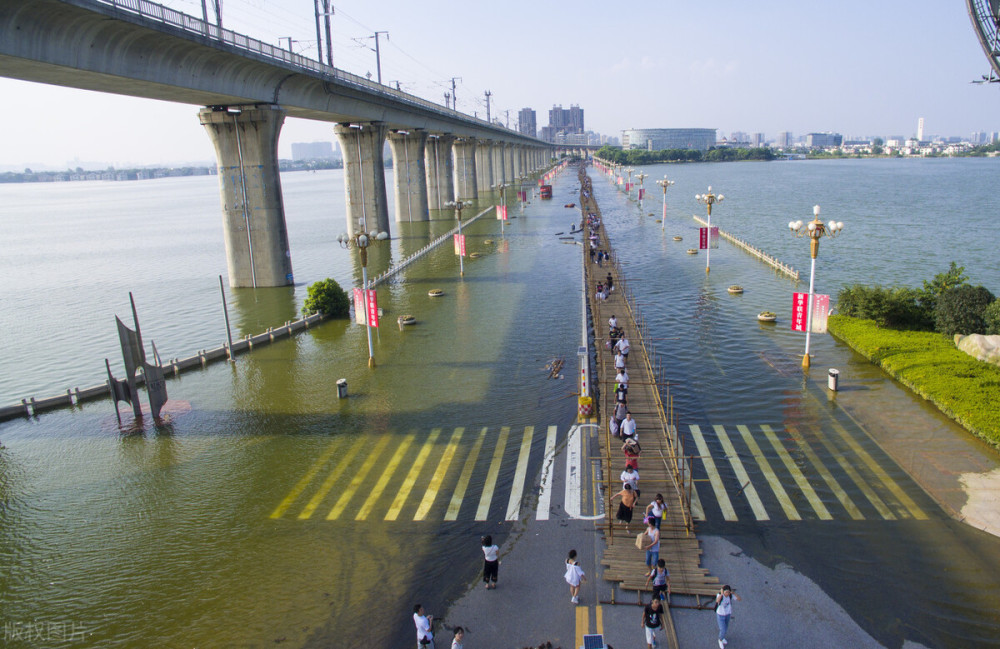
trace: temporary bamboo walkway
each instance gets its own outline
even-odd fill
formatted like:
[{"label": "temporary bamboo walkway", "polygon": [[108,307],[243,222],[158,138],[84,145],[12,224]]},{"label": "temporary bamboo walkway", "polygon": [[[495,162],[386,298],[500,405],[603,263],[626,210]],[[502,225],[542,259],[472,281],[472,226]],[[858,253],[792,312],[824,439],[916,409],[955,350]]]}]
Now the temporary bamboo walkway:
[{"label": "temporary bamboo walkway", "polygon": [[[642,315],[637,311],[617,254],[613,250],[602,220],[597,232],[599,249],[611,253],[611,261],[600,266],[585,256],[588,295],[594,327],[597,362],[594,374],[600,397],[596,401],[601,433],[601,453],[605,468],[603,483],[606,518],[599,523],[607,542],[603,559],[604,579],[616,583],[611,603],[643,603],[643,593],[652,591],[646,585],[645,552],[635,547],[635,536],[644,529],[642,519],[646,506],[660,492],[668,507],[661,526],[660,558],[664,559],[670,574],[671,595],[668,605],[701,607],[718,591],[719,581],[700,566],[701,548],[695,535],[690,503],[690,464],[676,435],[669,387],[662,379]],[[608,499],[621,489],[620,474],[626,464],[620,441],[610,435],[608,423],[614,404],[614,351],[606,347],[609,317],[614,314],[632,346],[626,366],[629,374],[628,407],[637,423],[637,431],[642,450],[639,465],[641,495],[628,530],[614,520],[618,501],[612,506]],[[580,201],[586,230],[585,247],[589,246],[588,214],[602,215],[584,166],[580,169],[581,190]],[[596,299],[596,283],[605,281],[608,273],[612,275],[614,289],[606,300]],[[675,599],[678,595],[694,597],[692,604],[683,604]],[[667,630],[672,646],[677,646],[670,622]]]}]

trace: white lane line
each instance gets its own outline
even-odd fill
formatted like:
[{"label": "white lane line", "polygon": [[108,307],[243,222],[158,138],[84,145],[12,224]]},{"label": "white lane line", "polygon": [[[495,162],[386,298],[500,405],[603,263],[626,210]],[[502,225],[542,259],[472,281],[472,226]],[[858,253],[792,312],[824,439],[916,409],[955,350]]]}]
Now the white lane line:
[{"label": "white lane line", "polygon": [[738,425],[737,428],[757,462],[778,500],[787,517],[791,520],[801,520],[800,514],[798,513],[772,467],[770,463],[763,454],[759,446],[746,425]]},{"label": "white lane line", "polygon": [[771,520],[747,472],[723,426],[715,424],[713,427],[722,445],[736,476],[740,483],[742,491],[745,495],[758,521]]},{"label": "white lane line", "polygon": [[734,521],[739,520],[723,485],[721,478],[701,431],[699,425],[688,425],[696,444],[700,456],[708,474],[709,480],[726,521]]},{"label": "white lane line", "polygon": [[764,433],[799,487],[821,520],[832,520],[832,516],[805,477],[802,472],[792,459],[787,451],[769,425],[760,425],[761,429]]},{"label": "white lane line", "polygon": [[534,430],[534,426],[527,426],[524,431],[512,486],[509,498],[506,520],[513,521],[519,519],[520,507],[523,494],[528,462]]},{"label": "white lane line", "polygon": [[555,444],[556,444],[557,426],[548,426],[540,485],[539,497],[536,516],[536,520],[548,520],[551,506],[552,486],[554,470]]}]

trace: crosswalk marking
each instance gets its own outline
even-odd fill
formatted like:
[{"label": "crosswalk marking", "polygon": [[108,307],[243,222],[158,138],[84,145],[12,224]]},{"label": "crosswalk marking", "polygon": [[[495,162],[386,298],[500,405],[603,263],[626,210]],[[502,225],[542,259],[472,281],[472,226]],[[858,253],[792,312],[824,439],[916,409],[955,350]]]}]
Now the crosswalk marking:
[{"label": "crosswalk marking", "polygon": [[458,515],[479,454],[488,428],[484,427],[481,430],[474,444],[467,457],[458,481],[453,492],[452,498],[445,516],[445,520],[450,521],[457,520]]},{"label": "crosswalk marking", "polygon": [[551,503],[553,474],[554,474],[555,464],[554,459],[557,430],[557,426],[549,426],[547,432],[540,485],[538,504],[536,515],[536,520],[548,520]]},{"label": "crosswalk marking", "polygon": [[738,425],[737,429],[754,457],[776,496],[786,516],[791,520],[801,520],[801,516],[793,505],[790,498],[780,482],[770,463],[763,454],[759,446],[746,425]]},{"label": "crosswalk marking", "polygon": [[455,429],[449,442],[440,460],[430,483],[418,508],[413,520],[424,520],[429,512],[444,480],[445,475],[457,449],[458,443],[465,429],[460,427]]},{"label": "crosswalk marking", "polygon": [[441,428],[434,428],[421,448],[411,468],[399,489],[393,502],[385,516],[385,520],[390,521],[398,520],[397,519],[429,455],[433,448],[437,438],[441,432]]},{"label": "crosswalk marking", "polygon": [[863,520],[864,516],[847,493],[843,489],[795,427],[786,423],[785,428],[793,437],[801,449],[853,520]]},{"label": "crosswalk marking", "polygon": [[859,474],[842,455],[841,453],[824,434],[818,434],[817,437],[826,449],[830,456],[833,457],[838,464],[858,487],[883,518],[887,520],[896,520],[895,516],[888,508],[882,500],[862,478]]},{"label": "crosswalk marking", "polygon": [[895,497],[910,513],[916,520],[927,520],[928,516],[914,502],[870,455],[860,445],[847,431],[842,425],[835,421],[831,424],[844,441],[850,446],[852,450],[865,464],[885,485]]},{"label": "crosswalk marking", "polygon": [[315,494],[303,510],[298,516],[299,519],[309,519],[315,510],[326,495],[347,468],[354,457],[360,450],[364,443],[364,438],[358,438],[329,474]]},{"label": "crosswalk marking", "polygon": [[327,447],[302,478],[289,493],[286,497],[272,513],[269,518],[277,519],[281,517],[312,481],[324,465],[328,462],[330,458],[339,446],[339,439],[334,439]]},{"label": "crosswalk marking", "polygon": [[788,452],[778,439],[771,427],[767,425],[759,426],[779,456],[795,482],[813,508],[820,520],[831,520],[832,516],[798,467],[792,459]]},{"label": "crosswalk marking", "polygon": [[740,483],[742,491],[751,507],[757,520],[763,521],[770,520],[769,516],[747,472],[723,426],[715,425],[713,427],[722,445],[724,451],[727,456],[736,476]]},{"label": "crosswalk marking", "polygon": [[326,520],[334,520],[338,518],[356,492],[364,482],[380,455],[387,445],[392,436],[384,435],[371,451],[360,469],[338,500],[327,516]]},{"label": "crosswalk marking", "polygon": [[523,492],[534,429],[534,426],[526,426],[524,431],[512,486],[505,520],[512,521],[519,519],[520,508]]},{"label": "crosswalk marking", "polygon": [[359,510],[355,517],[355,520],[366,520],[370,514],[375,504],[386,488],[391,478],[414,440],[416,436],[416,432],[410,432],[404,439],[396,450],[382,474],[369,494],[368,498]]},{"label": "crosswalk marking", "polygon": [[495,449],[492,461],[490,465],[477,511],[475,520],[480,521],[484,521],[488,518],[490,506],[506,444],[510,428],[505,426],[501,429]]},{"label": "crosswalk marking", "polygon": [[729,521],[738,521],[735,511],[722,482],[720,475],[704,438],[698,425],[690,425],[689,428],[695,441],[696,446],[708,473],[709,479],[717,500],[722,509],[724,520]]}]

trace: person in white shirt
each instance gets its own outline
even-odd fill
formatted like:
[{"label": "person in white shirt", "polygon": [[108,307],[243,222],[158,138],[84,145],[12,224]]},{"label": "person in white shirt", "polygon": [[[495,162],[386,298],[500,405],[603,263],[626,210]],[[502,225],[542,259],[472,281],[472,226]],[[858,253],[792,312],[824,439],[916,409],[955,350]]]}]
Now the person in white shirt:
[{"label": "person in white shirt", "polygon": [[486,589],[495,589],[497,580],[499,562],[498,558],[499,548],[493,543],[491,535],[482,536],[482,549],[484,553],[484,564],[483,577]]},{"label": "person in white shirt", "polygon": [[637,439],[636,421],[632,418],[631,413],[627,413],[620,426],[620,435],[624,438],[632,438]]},{"label": "person in white shirt", "polygon": [[414,605],[414,612],[413,617],[416,629],[418,648],[423,649],[429,647],[433,649],[433,634],[431,630],[431,625],[433,620],[433,616],[427,616],[421,604]]},{"label": "person in white shirt", "polygon": [[627,371],[623,367],[616,375],[615,380],[619,385],[627,390],[628,388],[629,377]]},{"label": "person in white shirt", "polygon": [[608,323],[609,325],[609,330],[613,330],[618,328],[618,323],[615,315],[612,315],[609,319]]},{"label": "person in white shirt", "polygon": [[615,345],[616,349],[627,359],[627,357],[630,351],[630,345],[627,337],[622,337]]},{"label": "person in white shirt", "polygon": [[720,649],[724,649],[728,642],[726,638],[730,621],[732,617],[732,600],[741,601],[741,597],[731,590],[730,585],[725,585],[716,596],[716,608],[717,620],[719,629],[718,642]]},{"label": "person in white shirt", "polygon": [[625,368],[625,357],[621,353],[617,353],[614,358],[614,364],[615,368],[619,370]]},{"label": "person in white shirt", "polygon": [[638,494],[638,489],[639,475],[638,471],[634,470],[632,466],[627,465],[620,476],[623,486],[623,490],[626,485],[632,486],[630,488]]}]

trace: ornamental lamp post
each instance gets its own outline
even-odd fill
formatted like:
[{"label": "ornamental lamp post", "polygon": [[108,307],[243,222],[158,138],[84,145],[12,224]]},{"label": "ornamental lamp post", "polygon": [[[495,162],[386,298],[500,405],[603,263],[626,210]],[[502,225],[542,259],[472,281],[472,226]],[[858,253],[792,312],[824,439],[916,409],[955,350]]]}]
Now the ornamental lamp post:
[{"label": "ornamental lamp post", "polygon": [[388,232],[379,232],[374,230],[368,233],[361,232],[350,235],[343,233],[336,238],[338,243],[343,249],[358,248],[360,254],[362,269],[362,292],[364,304],[369,356],[368,367],[375,368],[369,311],[367,277],[366,267],[368,258],[367,249],[373,245],[378,245],[389,238]]},{"label": "ornamental lamp post", "polygon": [[644,178],[649,176],[643,173],[640,169],[637,175],[640,185],[638,196],[638,204],[641,211],[642,205],[642,200],[644,193]]},{"label": "ornamental lamp post", "polygon": [[[503,210],[506,217],[506,189],[511,185],[508,183],[502,183],[504,182],[491,186],[491,188],[499,192],[500,206]],[[501,219],[501,233],[504,237],[504,219]]]},{"label": "ornamental lamp post", "polygon": [[712,193],[712,187],[709,185],[707,194],[696,194],[695,199],[707,206],[707,217],[706,258],[706,274],[709,274],[710,270],[711,231],[711,224],[712,206],[716,203],[721,203],[725,197],[721,194],[716,195]]},{"label": "ornamental lamp post", "polygon": [[631,167],[629,167],[625,170],[628,175],[628,180],[626,186],[628,197],[631,198],[631,186],[632,172],[635,170]]},{"label": "ornamental lamp post", "polygon": [[807,316],[805,349],[801,367],[807,370],[810,366],[810,358],[809,354],[813,312],[814,288],[814,278],[816,259],[818,254],[820,237],[836,237],[842,230],[844,223],[832,220],[825,224],[819,219],[820,205],[815,205],[813,209],[814,219],[803,227],[803,220],[790,221],[788,226],[791,233],[797,237],[807,236],[810,241],[811,264],[809,289],[807,305]]},{"label": "ornamental lamp post", "polygon": [[667,211],[666,194],[668,187],[676,183],[674,181],[668,180],[666,176],[661,180],[657,180],[655,183],[662,187],[663,195],[662,217],[661,222],[661,231],[665,231],[665,223]]},{"label": "ornamental lamp post", "polygon": [[[462,211],[463,207],[472,201],[452,200],[454,201],[448,201],[445,205],[456,210],[458,222],[458,235],[461,242],[462,240]],[[460,276],[464,276],[464,266],[463,255],[460,251],[459,257],[460,261]]]}]

